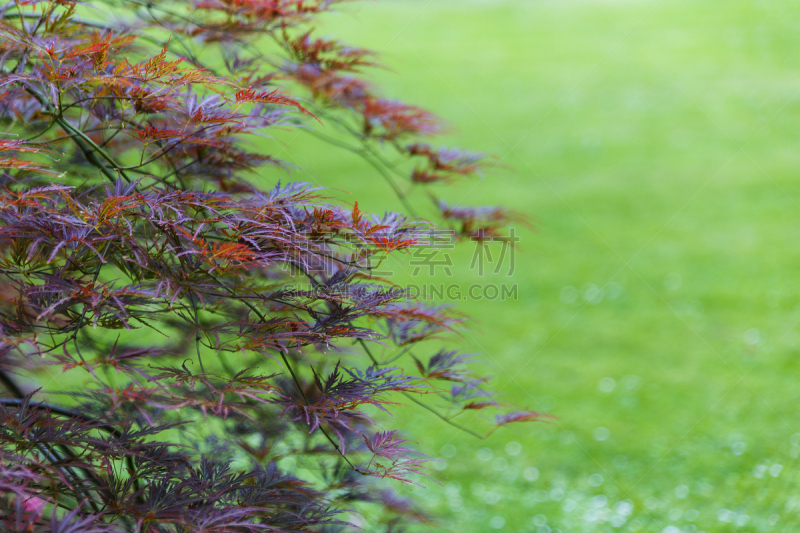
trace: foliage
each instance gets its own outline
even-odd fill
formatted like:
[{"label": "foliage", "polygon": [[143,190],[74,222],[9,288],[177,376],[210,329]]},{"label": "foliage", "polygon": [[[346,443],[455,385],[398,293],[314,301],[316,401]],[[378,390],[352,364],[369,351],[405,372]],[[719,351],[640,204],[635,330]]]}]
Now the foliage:
[{"label": "foliage", "polygon": [[[373,419],[403,399],[423,404],[449,424],[461,411],[500,407],[481,378],[466,367],[472,356],[426,348],[425,341],[462,328],[464,320],[456,312],[410,299],[403,290],[372,274],[388,257],[422,245],[434,225],[418,218],[397,180],[427,185],[481,172],[483,156],[419,143],[418,138],[442,130],[437,118],[423,109],[382,98],[360,73],[378,60],[373,53],[316,37],[307,29],[317,15],[340,3],[334,0],[190,0],[166,2],[42,2],[17,0],[1,9],[0,116],[7,132],[0,142],[0,271],[5,279],[0,297],[0,375],[8,396],[0,400],[0,441],[3,527],[9,531],[314,531],[352,528],[351,514],[361,503],[384,507],[387,528],[430,519],[386,491],[382,477],[417,484],[426,462],[393,431],[382,431]],[[335,125],[338,133],[328,140],[369,160],[398,195],[408,214],[369,215],[329,199],[317,186],[266,179],[269,169],[287,164],[246,142],[266,136],[271,128],[296,128],[317,136],[314,121]],[[493,234],[519,216],[499,208],[452,206],[437,199],[444,220],[466,238]],[[49,365],[71,376],[60,390],[38,379]],[[496,413],[494,426],[540,418],[537,412]],[[406,355],[418,374],[388,364]],[[406,166],[388,163],[391,152],[406,158]]]}]

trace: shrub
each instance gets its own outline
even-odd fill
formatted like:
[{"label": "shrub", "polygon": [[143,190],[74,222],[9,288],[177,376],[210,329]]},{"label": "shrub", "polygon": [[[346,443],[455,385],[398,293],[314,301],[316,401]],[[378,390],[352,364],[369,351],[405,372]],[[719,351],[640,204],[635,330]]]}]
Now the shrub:
[{"label": "shrub", "polygon": [[[423,109],[382,98],[362,73],[378,61],[373,53],[312,35],[309,24],[337,0],[202,0],[85,2],[17,0],[0,9],[0,114],[5,132],[0,142],[0,274],[0,379],[7,394],[0,401],[0,501],[3,530],[180,532],[321,531],[352,528],[351,511],[370,505],[382,509],[383,529],[431,519],[391,492],[389,479],[418,484],[426,462],[396,431],[380,431],[372,419],[401,400],[421,403],[447,423],[462,411],[500,407],[484,381],[468,368],[469,356],[448,350],[434,351],[423,341],[463,327],[463,317],[447,308],[417,301],[374,273],[388,257],[422,245],[434,225],[418,218],[402,187],[447,182],[482,171],[483,156],[425,145],[419,140],[440,130],[438,118]],[[257,142],[272,128],[296,128],[364,156],[398,195],[402,214],[370,215],[330,198],[318,187],[273,179],[267,169],[286,165]],[[501,209],[451,206],[440,200],[441,227],[452,228],[462,239],[486,239],[517,217]],[[535,412],[497,413],[494,425],[540,418]],[[336,136],[313,129],[316,121],[332,125]],[[412,374],[390,362],[413,361]],[[389,163],[390,154],[403,156],[401,165]]]}]

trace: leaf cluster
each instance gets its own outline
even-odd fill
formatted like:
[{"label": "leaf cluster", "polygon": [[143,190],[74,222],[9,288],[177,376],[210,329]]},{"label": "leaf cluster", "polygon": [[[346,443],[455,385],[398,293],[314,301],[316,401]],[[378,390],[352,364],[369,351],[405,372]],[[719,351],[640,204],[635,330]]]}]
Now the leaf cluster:
[{"label": "leaf cluster", "polygon": [[[452,419],[466,411],[503,408],[469,366],[473,356],[429,348],[426,340],[457,334],[465,319],[449,308],[421,303],[372,272],[388,259],[422,245],[435,223],[420,219],[407,191],[480,174],[488,161],[483,155],[428,145],[420,139],[442,131],[440,120],[424,109],[383,98],[363,75],[379,61],[374,53],[315,36],[310,24],[338,0],[107,0],[92,2],[15,0],[0,8],[0,243],[0,518],[4,531],[270,532],[351,530],[354,514],[377,506],[386,530],[431,519],[394,493],[385,479],[417,484],[427,461],[393,430],[382,430],[383,414],[406,400],[421,404],[445,422],[482,437]],[[398,196],[398,212],[377,216],[332,200],[317,186],[271,178],[273,170],[290,166],[257,143],[275,128],[294,128],[364,157]],[[452,207],[432,194],[444,223],[464,238],[492,235],[521,217],[500,207]],[[486,434],[507,423],[541,419],[538,413],[499,411]],[[336,129],[335,137],[317,131],[317,121]]]}]

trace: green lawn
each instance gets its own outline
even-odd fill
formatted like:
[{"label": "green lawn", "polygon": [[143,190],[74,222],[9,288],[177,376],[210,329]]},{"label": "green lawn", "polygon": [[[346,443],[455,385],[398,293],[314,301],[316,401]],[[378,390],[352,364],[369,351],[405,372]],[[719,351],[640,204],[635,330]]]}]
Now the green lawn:
[{"label": "green lawn", "polygon": [[[438,485],[412,490],[424,504],[445,515],[442,530],[463,532],[720,531],[794,531],[800,529],[800,421],[799,415],[800,227],[800,1],[648,0],[400,0],[350,4],[323,29],[381,52],[392,70],[375,74],[391,95],[437,110],[453,127],[450,143],[498,154],[503,164],[490,175],[440,192],[452,201],[467,204],[506,204],[535,218],[538,232],[523,231],[513,279],[499,274],[490,281],[519,284],[518,302],[461,302],[477,322],[461,345],[484,354],[506,402],[551,412],[559,418],[551,424],[524,424],[502,429],[485,442],[466,436],[420,409],[406,408],[390,423],[447,459]],[[395,204],[385,183],[358,160],[291,134],[285,135],[286,157],[303,168],[294,177],[351,191],[364,209],[382,210]],[[453,281],[465,287],[480,279],[468,269],[471,249],[458,251]]]}]

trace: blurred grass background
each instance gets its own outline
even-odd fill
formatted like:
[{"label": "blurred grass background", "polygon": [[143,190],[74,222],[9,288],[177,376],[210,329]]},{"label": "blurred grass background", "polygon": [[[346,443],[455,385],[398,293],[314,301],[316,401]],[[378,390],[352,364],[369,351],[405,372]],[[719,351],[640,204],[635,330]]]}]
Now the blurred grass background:
[{"label": "blurred grass background", "polygon": [[[523,231],[513,278],[493,277],[491,282],[519,284],[517,302],[464,302],[459,305],[478,321],[461,343],[467,351],[483,352],[506,402],[556,414],[552,424],[524,424],[502,429],[485,442],[474,439],[409,405],[391,423],[441,457],[438,485],[412,491],[424,505],[446,517],[440,530],[465,532],[686,531],[796,531],[800,526],[798,397],[800,294],[798,290],[800,169],[800,2],[740,0],[486,0],[395,0],[348,5],[321,30],[380,52],[390,69],[373,75],[391,96],[435,110],[453,126],[448,143],[499,155],[503,164],[487,178],[436,191],[453,202],[470,205],[503,204],[534,217],[538,232]],[[281,138],[282,156],[302,167],[293,177],[351,191],[364,210],[381,211],[397,204],[382,179],[357,158],[291,133]],[[457,251],[453,281],[465,286],[479,279],[468,268],[472,250]]]}]

